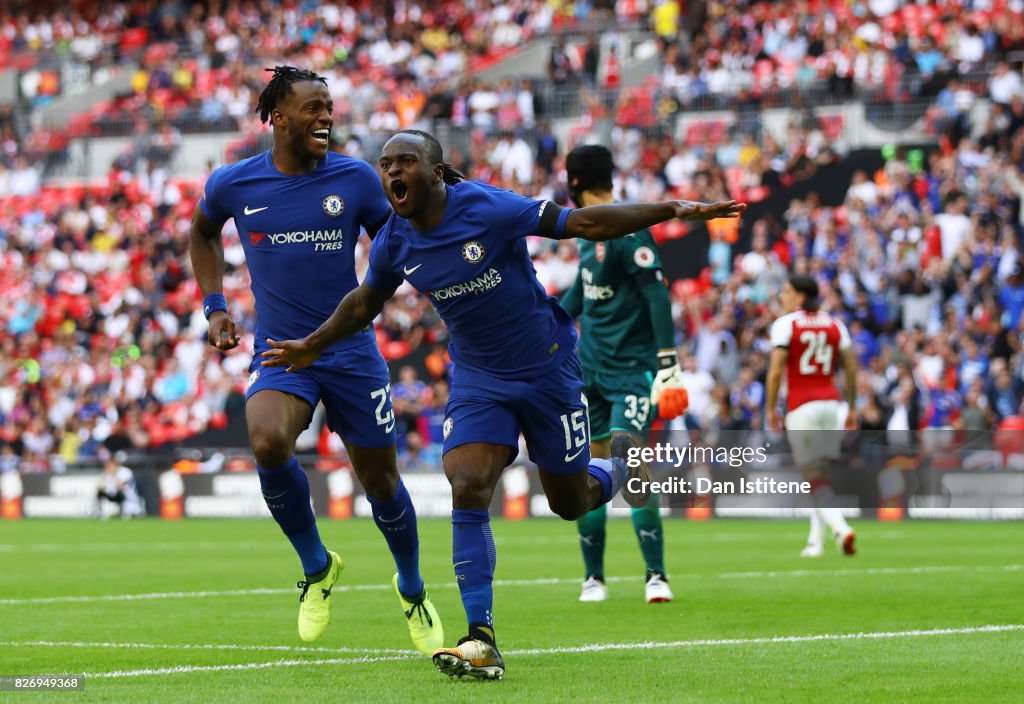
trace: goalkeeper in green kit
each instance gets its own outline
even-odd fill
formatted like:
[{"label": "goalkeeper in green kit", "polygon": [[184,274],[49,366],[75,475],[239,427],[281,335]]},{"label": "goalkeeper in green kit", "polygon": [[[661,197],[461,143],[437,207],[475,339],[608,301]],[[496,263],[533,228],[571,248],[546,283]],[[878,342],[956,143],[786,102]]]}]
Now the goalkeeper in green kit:
[{"label": "goalkeeper in green kit", "polygon": [[[607,458],[618,435],[632,435],[638,445],[645,445],[655,411],[665,419],[683,414],[688,401],[679,370],[670,300],[653,236],[645,230],[614,240],[602,242],[579,240],[580,262],[578,277],[560,303],[581,325],[579,348],[589,409],[592,457]],[[613,203],[612,190],[613,159],[610,150],[597,144],[573,148],[566,160],[569,195],[577,207]],[[646,565],[645,599],[649,603],[671,601],[672,595],[664,570],[664,541],[657,494],[653,494],[645,507],[632,509],[632,521]],[[576,521],[587,574],[579,601],[587,602],[604,601],[607,597],[603,566],[607,512],[603,505]]]}]

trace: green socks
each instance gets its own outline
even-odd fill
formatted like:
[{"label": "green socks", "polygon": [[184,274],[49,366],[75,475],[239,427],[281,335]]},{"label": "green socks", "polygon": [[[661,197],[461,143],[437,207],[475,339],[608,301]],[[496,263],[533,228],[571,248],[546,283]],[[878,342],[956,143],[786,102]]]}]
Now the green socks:
[{"label": "green socks", "polygon": [[587,577],[593,576],[603,580],[603,561],[605,544],[607,515],[606,506],[602,505],[576,520]]}]

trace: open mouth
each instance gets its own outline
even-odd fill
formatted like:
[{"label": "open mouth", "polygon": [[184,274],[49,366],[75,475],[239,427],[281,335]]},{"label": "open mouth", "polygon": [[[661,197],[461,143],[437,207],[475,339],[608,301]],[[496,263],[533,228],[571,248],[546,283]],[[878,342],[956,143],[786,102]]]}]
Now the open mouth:
[{"label": "open mouth", "polygon": [[330,135],[330,128],[322,128],[313,131],[312,136],[315,141],[325,146],[328,144]]},{"label": "open mouth", "polygon": [[392,194],[396,203],[402,203],[405,201],[408,194],[408,187],[402,180],[394,180],[391,184],[391,188]]}]

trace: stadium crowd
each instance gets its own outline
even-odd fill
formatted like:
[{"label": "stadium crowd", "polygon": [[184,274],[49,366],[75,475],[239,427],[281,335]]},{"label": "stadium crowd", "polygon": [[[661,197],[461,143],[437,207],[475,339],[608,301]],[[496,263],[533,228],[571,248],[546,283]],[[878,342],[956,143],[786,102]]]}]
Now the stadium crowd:
[{"label": "stadium crowd", "polygon": [[[264,78],[258,68],[273,55],[324,67],[337,103],[335,149],[372,159],[366,136],[439,118],[464,121],[470,139],[448,151],[448,160],[469,176],[565,204],[563,156],[572,144],[559,144],[537,106],[531,82],[448,84],[494,35],[510,36],[506,46],[563,22],[578,22],[563,3],[444,3],[429,12],[412,3],[319,6],[306,14],[299,3],[199,3],[178,18],[163,11],[173,3],[113,3],[92,17],[88,2],[66,21],[21,2],[0,17],[0,52],[66,50],[91,42],[94,61],[118,60],[131,29],[145,28],[148,47],[191,43],[194,55],[148,65],[123,108],[143,117],[132,152],[112,166],[107,184],[56,194],[39,177],[43,142],[17,138],[10,109],[0,108],[0,254],[0,469],[53,470],[109,450],[157,448],[227,422],[241,407],[252,348],[253,310],[242,249],[228,225],[226,291],[234,317],[248,333],[239,349],[223,355],[205,344],[206,325],[188,264],[187,231],[200,185],[174,178],[171,159],[181,136],[171,122],[145,112],[155,90],[184,90],[181,107],[233,119],[252,133],[235,148],[236,158],[259,148],[251,112]],[[856,174],[843,205],[826,207],[815,194],[792,201],[786,211],[754,222],[749,252],[732,224],[710,226],[709,268],[699,279],[675,282],[672,291],[691,403],[690,421],[708,430],[762,425],[769,324],[780,313],[774,295],[788,271],[810,272],[823,284],[826,306],[847,319],[862,364],[858,410],[867,428],[963,427],[980,431],[1020,412],[1024,394],[1024,267],[1018,242],[1024,234],[1024,110],[1019,63],[999,63],[987,83],[938,82],[930,119],[942,141],[932,154],[892,152],[880,172]],[[759,200],[841,159],[832,127],[804,110],[781,136],[761,128],[757,62],[769,60],[778,87],[792,57],[799,66],[838,64],[831,44],[855,36],[860,52],[879,52],[912,72],[929,50],[924,31],[894,31],[895,3],[876,0],[849,10],[812,3],[690,3],[684,19],[675,2],[615,3],[619,15],[649,12],[653,29],[669,47],[659,86],[623,90],[619,104],[585,103],[594,120],[612,119],[618,196],[642,201],[670,197]],[[406,467],[436,466],[449,363],[444,327],[427,301],[402,288],[376,325],[382,351],[400,370],[393,389]],[[1019,18],[1020,7],[992,2],[984,12],[961,13],[934,42],[940,55],[927,75],[994,64],[1020,49],[1022,22],[1002,22],[1000,11]],[[659,108],[666,90],[681,104],[712,91],[719,63],[752,79],[730,77],[736,121],[722,130],[700,122],[677,141],[671,130],[653,129],[672,114]],[[541,280],[553,295],[567,289],[576,274],[575,247],[531,237],[528,244]],[[318,53],[318,37],[352,36],[347,56]],[[987,125],[970,124],[971,103],[981,96],[996,106]],[[566,63],[587,95],[586,52]],[[421,366],[402,365],[413,350],[430,350]],[[123,15],[120,25],[98,25],[112,7]],[[560,71],[556,48],[548,81],[568,80]],[[358,271],[366,270],[366,240],[356,250]],[[406,14],[390,31],[385,11]],[[920,26],[931,29],[925,4]],[[981,36],[981,54],[967,50]]]},{"label": "stadium crowd", "polygon": [[[454,88],[462,75],[486,67],[535,35],[579,26],[598,18],[610,19],[609,3],[509,2],[374,3],[366,0],[345,3],[209,1],[70,3],[18,0],[0,6],[0,67],[55,69],[67,63],[83,67],[86,80],[109,81],[112,65],[136,65],[127,91],[99,103],[65,125],[23,134],[16,123],[5,137],[24,153],[31,142],[51,153],[63,149],[71,137],[137,134],[131,158],[167,158],[166,137],[176,132],[241,131],[252,139],[260,130],[249,108],[266,81],[261,67],[284,61],[310,67],[328,77],[336,101],[336,114],[356,128],[386,131],[409,126],[430,102],[432,111],[442,102],[478,124],[510,112],[505,104],[506,87],[484,82],[459,94]],[[37,105],[44,105],[53,96],[34,85],[25,87]],[[162,145],[152,146],[148,133],[166,130]]]},{"label": "stadium crowd", "polygon": [[[782,311],[773,296],[789,272],[812,274],[822,287],[823,308],[839,314],[848,325],[861,369],[858,381],[858,411],[864,429],[902,431],[935,428],[991,431],[1005,418],[1020,415],[1024,390],[1024,357],[1021,353],[1024,310],[1024,255],[1019,244],[1024,233],[1024,124],[1001,116],[983,138],[988,147],[966,138],[955,148],[931,152],[926,159],[912,160],[901,150],[894,150],[877,174],[855,173],[843,205],[824,207],[815,194],[791,201],[780,222],[767,218],[754,222],[751,251],[711,257],[721,265],[711,273],[719,285],[691,283],[677,301],[687,341],[692,408],[701,427],[756,428],[762,424],[766,365],[771,348],[767,330]],[[714,241],[711,251],[728,245]]]},{"label": "stadium crowd", "polygon": [[686,2],[687,16],[681,16],[677,2],[658,3],[652,15],[655,32],[666,41],[660,80],[663,89],[685,107],[699,102],[722,105],[772,99],[771,92],[818,86],[817,98],[830,97],[902,101],[917,97],[933,98],[945,85],[951,75],[966,75],[983,84],[986,70],[997,60],[1021,61],[1024,56],[1024,6],[1019,2],[900,2],[889,0],[850,3],[827,0],[805,0],[796,3]]}]

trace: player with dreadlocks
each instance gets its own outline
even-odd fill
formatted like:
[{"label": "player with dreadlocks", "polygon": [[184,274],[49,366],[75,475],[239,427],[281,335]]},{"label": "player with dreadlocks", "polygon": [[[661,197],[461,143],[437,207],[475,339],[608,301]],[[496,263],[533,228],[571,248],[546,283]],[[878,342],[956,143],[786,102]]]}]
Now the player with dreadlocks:
[{"label": "player with dreadlocks", "polygon": [[443,627],[420,576],[416,512],[396,468],[395,420],[390,393],[389,372],[369,324],[345,340],[328,347],[317,363],[295,375],[259,365],[268,338],[284,339],[308,335],[326,321],[340,300],[358,285],[353,254],[362,227],[372,239],[392,212],[373,168],[365,162],[328,151],[333,105],[325,80],[311,71],[279,65],[258,101],[257,112],[274,129],[272,150],[214,171],[195,210],[190,233],[191,260],[209,323],[208,343],[225,352],[239,344],[241,330],[233,318],[222,289],[225,261],[221,233],[224,223],[232,217],[246,256],[256,306],[255,349],[246,398],[246,419],[265,504],[299,555],[305,577],[300,583],[299,635],[305,642],[316,640],[328,626],[331,590],[344,566],[340,556],[323,545],[311,507],[308,478],[294,455],[296,438],[310,423],[317,403],[324,402],[328,426],[341,436],[397,567],[393,583],[415,647],[428,655],[443,644]]},{"label": "player with dreadlocks", "polygon": [[424,132],[406,130],[387,140],[378,161],[381,182],[395,212],[372,243],[369,269],[361,286],[348,294],[321,328],[304,338],[269,342],[262,368],[300,372],[317,364],[324,350],[353,335],[375,318],[404,279],[429,298],[448,327],[454,371],[444,427],[443,465],[452,488],[453,564],[470,631],[454,648],[438,648],[433,663],[447,675],[501,680],[506,667],[498,650],[493,618],[493,579],[497,553],[487,511],[502,470],[515,458],[521,431],[553,512],[570,521],[611,500],[620,490],[629,504],[642,507],[649,498],[650,474],[636,453],[637,443],[628,432],[612,438],[609,459],[592,459],[583,379],[572,318],[539,284],[524,238],[535,233],[555,239],[581,237],[598,242],[615,239],[674,218],[694,220],[739,217],[746,205],[731,201],[711,204],[680,201],[645,204],[599,204],[572,210],[481,183],[465,180],[443,161],[438,140]]}]

